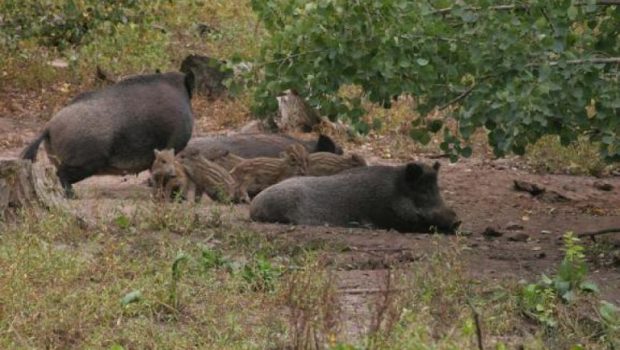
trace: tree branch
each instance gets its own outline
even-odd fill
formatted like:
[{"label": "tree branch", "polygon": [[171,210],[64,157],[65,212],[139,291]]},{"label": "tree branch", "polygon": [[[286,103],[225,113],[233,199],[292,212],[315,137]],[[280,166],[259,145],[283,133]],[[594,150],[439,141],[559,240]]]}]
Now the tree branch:
[{"label": "tree branch", "polygon": [[[591,63],[595,64],[600,63],[606,64],[607,63],[615,63],[620,64],[620,57],[611,57],[609,58],[595,58],[583,59],[569,60],[565,62],[568,64],[582,64]],[[559,62],[551,62],[550,65],[555,65],[559,64]]]},{"label": "tree branch", "polygon": [[594,242],[595,240],[594,236],[611,233],[616,233],[620,232],[620,227],[616,227],[618,228],[609,228],[596,231],[588,232],[584,232],[577,235],[577,237],[581,238],[584,237],[590,237]]},{"label": "tree branch", "polygon": [[[607,58],[590,58],[569,60],[563,62],[570,65],[587,64],[620,64],[620,57],[609,57]],[[533,67],[542,65],[547,63],[551,66],[556,66],[562,62],[560,61],[553,61],[549,62],[530,63],[525,66],[528,67]]]},{"label": "tree branch", "polygon": [[[495,6],[489,6],[486,10],[504,11],[517,10],[528,10],[530,6],[524,5],[499,5]],[[603,6],[620,5],[620,0],[600,0],[596,2],[596,5]],[[431,12],[431,14],[443,14],[451,12],[454,8],[454,6],[446,8],[440,9]],[[483,9],[480,7],[467,7],[464,9],[472,11],[479,11]],[[575,4],[578,6],[586,4],[581,2],[580,4]]]},{"label": "tree branch", "polygon": [[462,93],[456,97],[445,104],[439,107],[439,110],[443,110],[467,97],[474,89],[476,87],[476,83]]},{"label": "tree branch", "polygon": [[[499,5],[495,6],[490,6],[486,9],[491,10],[499,10],[497,11],[506,10],[526,10],[529,8],[525,5]],[[455,7],[449,7],[447,8],[439,9],[431,12],[431,14],[443,14],[451,12],[454,8]],[[477,11],[479,11],[483,9],[480,7],[467,7],[466,10]]]}]

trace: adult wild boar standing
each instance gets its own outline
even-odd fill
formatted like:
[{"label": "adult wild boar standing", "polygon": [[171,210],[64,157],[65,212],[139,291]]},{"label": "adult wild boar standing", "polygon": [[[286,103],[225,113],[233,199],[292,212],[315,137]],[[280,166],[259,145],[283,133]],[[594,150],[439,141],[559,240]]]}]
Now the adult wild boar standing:
[{"label": "adult wild boar standing", "polygon": [[35,160],[40,143],[44,141],[48,156],[57,169],[57,174],[68,196],[73,195],[72,184],[93,175],[137,173],[150,167],[154,159],[153,150],[172,148],[177,152],[183,149],[191,137],[193,120],[190,101],[194,82],[193,74],[170,73],[135,76],[100,90],[79,95],[53,117],[47,124],[38,138],[23,150],[21,158]]},{"label": "adult wild boar standing", "polygon": [[403,166],[380,166],[360,167],[345,171],[335,175],[322,177],[298,177],[289,179],[272,186],[257,195],[251,203],[250,214],[252,220],[258,221],[313,225],[331,224],[335,226],[366,225],[405,232],[429,232],[435,228],[443,232],[454,232],[460,223],[455,212],[444,204],[438,188],[437,177],[440,163],[435,163],[432,167],[421,163],[414,162]]}]

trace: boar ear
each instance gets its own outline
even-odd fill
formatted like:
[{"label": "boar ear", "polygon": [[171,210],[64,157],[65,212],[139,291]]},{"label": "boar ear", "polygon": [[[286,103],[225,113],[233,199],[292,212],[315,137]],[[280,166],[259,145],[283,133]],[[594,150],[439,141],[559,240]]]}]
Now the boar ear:
[{"label": "boar ear", "polygon": [[157,156],[160,154],[160,150],[156,149],[154,149],[154,153],[156,157]]},{"label": "boar ear", "polygon": [[439,162],[435,162],[433,165],[433,169],[436,171],[438,171],[440,168],[441,164]]},{"label": "boar ear", "polygon": [[336,153],[337,151],[336,145],[332,139],[326,135],[320,134],[315,148],[315,152],[323,152]]},{"label": "boar ear", "polygon": [[407,181],[412,182],[417,180],[423,174],[424,170],[420,164],[416,163],[410,163],[406,165],[405,173]]}]

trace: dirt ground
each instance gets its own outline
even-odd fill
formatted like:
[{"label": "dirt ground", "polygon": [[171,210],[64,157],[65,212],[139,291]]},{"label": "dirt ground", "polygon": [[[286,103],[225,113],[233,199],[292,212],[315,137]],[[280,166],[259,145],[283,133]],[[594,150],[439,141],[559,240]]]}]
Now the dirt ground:
[{"label": "dirt ground", "polygon": [[[551,274],[563,256],[561,235],[567,231],[586,232],[620,226],[620,176],[598,179],[593,177],[531,174],[521,167],[517,159],[490,160],[473,157],[453,164],[441,159],[440,185],[444,199],[459,215],[463,222],[462,230],[469,235],[433,237],[427,234],[403,234],[391,231],[324,227],[291,227],[283,225],[251,223],[248,219],[247,206],[237,205],[236,220],[265,235],[286,235],[288,239],[300,241],[321,240],[329,244],[345,247],[334,258],[339,286],[347,309],[353,310],[364,301],[365,296],[383,288],[387,268],[402,263],[411,263],[432,252],[438,239],[447,243],[458,240],[467,247],[464,254],[471,275],[482,280],[511,278],[534,280],[542,273]],[[148,188],[143,184],[147,176],[146,172],[136,176],[109,176],[93,177],[75,185],[78,199],[73,202],[80,207],[93,208],[103,201],[116,205],[121,205],[128,200],[148,200]],[[598,241],[608,241],[615,246],[616,261],[602,261],[591,256],[590,276],[600,287],[603,298],[620,305],[620,234],[599,235]],[[24,146],[36,136],[43,123],[34,118],[16,119],[0,115],[0,159],[16,157]],[[550,195],[539,198],[514,189],[514,180],[526,181],[545,187]],[[366,155],[372,164],[393,164],[399,161],[382,159],[360,147],[357,151]],[[482,234],[489,227],[499,232],[499,237],[488,238]],[[603,191],[595,186],[596,181],[606,183],[614,188],[610,191]],[[410,159],[430,162],[434,160],[414,156]],[[593,244],[589,238],[584,238],[583,243],[588,246]],[[39,161],[45,159],[41,146]]]}]

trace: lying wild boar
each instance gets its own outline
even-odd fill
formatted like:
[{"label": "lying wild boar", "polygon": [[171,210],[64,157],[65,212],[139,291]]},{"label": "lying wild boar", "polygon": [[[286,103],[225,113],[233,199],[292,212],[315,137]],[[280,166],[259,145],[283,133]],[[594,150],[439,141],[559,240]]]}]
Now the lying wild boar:
[{"label": "lying wild boar", "polygon": [[160,151],[154,149],[155,159],[150,170],[151,174],[151,179],[153,184],[153,194],[155,198],[161,198],[165,200],[173,200],[178,195],[190,201],[195,201],[196,198],[200,199],[202,194],[201,189],[197,188],[195,182],[189,177],[180,161],[175,156],[173,148]]},{"label": "lying wild boar", "polygon": [[251,133],[249,134],[238,134],[227,136],[210,136],[193,138],[188,144],[186,148],[187,151],[198,149],[207,159],[212,160],[222,150],[224,150],[244,158],[268,157],[277,158],[289,146],[293,144],[300,144],[304,146],[309,153],[320,152],[326,152],[342,154],[342,149],[334,143],[332,139],[324,135],[320,135],[317,140],[306,141],[297,139],[288,135],[280,134]]},{"label": "lying wild boar", "polygon": [[283,152],[281,158],[277,158],[259,157],[245,160],[232,169],[230,173],[236,181],[237,187],[237,192],[240,194],[243,201],[250,202],[250,195],[255,195],[266,188],[287,178],[299,175],[306,175],[308,167],[308,154],[305,148],[301,145],[297,144],[293,144]]},{"label": "lying wild boar", "polygon": [[[212,156],[209,160],[216,163],[225,169],[230,171],[236,166],[246,159],[238,156],[226,150],[215,150],[212,152]],[[200,151],[196,149],[192,149],[185,153],[194,152],[200,153]]]},{"label": "lying wild boar", "polygon": [[236,183],[229,171],[216,163],[208,160],[195,150],[191,152],[182,153],[178,156],[186,172],[194,183],[196,183],[201,192],[206,192],[211,199],[222,201],[229,201],[238,202],[243,198],[237,190]]},{"label": "lying wild boar", "polygon": [[347,226],[352,224],[369,225],[380,228],[393,229],[403,232],[429,232],[433,226],[444,232],[454,232],[460,223],[455,212],[446,207],[440,195],[437,182],[439,163],[429,166],[418,162],[396,167],[384,166],[376,166],[355,168],[336,175],[321,177],[299,177],[286,180],[265,190],[255,197],[251,204],[250,213],[251,218],[256,221],[316,225],[330,224],[336,226]]},{"label": "lying wild boar", "polygon": [[367,166],[366,160],[362,156],[355,154],[338,155],[333,153],[323,152],[317,152],[309,155],[309,163],[308,176],[327,176],[336,174],[348,169],[363,166]]},{"label": "lying wild boar", "polygon": [[47,124],[40,135],[23,151],[21,157],[25,159],[35,160],[40,143],[44,141],[49,158],[56,167],[58,176],[68,196],[72,195],[72,184],[93,175],[137,173],[150,167],[154,159],[153,149],[162,149],[171,148],[178,152],[185,147],[191,136],[193,121],[190,101],[193,84],[193,76],[170,72],[172,73],[145,75],[132,77],[97,91],[85,93],[78,96],[56,114]]}]

